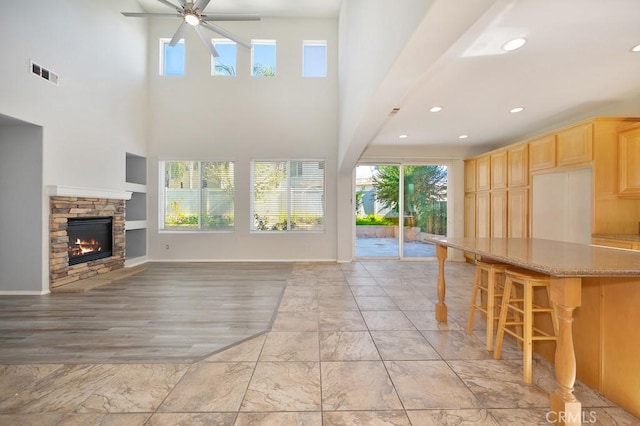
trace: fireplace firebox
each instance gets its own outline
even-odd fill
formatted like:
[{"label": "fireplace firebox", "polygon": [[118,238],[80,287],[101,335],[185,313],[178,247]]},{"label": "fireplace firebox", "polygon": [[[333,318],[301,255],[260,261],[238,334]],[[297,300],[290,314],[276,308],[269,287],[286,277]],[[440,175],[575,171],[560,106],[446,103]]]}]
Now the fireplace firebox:
[{"label": "fireplace firebox", "polygon": [[69,218],[67,222],[68,248],[69,266],[92,261],[112,256],[112,240],[113,236],[112,231],[113,217],[96,217],[94,218]]}]

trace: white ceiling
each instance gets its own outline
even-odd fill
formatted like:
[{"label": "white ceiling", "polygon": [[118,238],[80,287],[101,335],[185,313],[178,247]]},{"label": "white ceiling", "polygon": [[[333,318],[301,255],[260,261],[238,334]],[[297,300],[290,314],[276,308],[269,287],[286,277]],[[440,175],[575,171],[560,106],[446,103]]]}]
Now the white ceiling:
[{"label": "white ceiling", "polygon": [[[392,68],[383,84],[403,88],[381,100],[400,109],[397,114],[381,123],[370,145],[425,145],[498,146],[516,141],[562,124],[596,115],[611,115],[640,116],[640,53],[631,53],[630,49],[640,43],[640,0],[490,0],[484,14],[459,37],[450,43],[449,48],[426,66],[422,63],[418,78],[407,91],[406,82],[392,80],[403,76],[402,70]],[[210,13],[257,13],[263,16],[300,17],[337,17],[341,0],[212,0],[206,11]],[[439,22],[446,27],[460,22],[455,13],[440,13],[444,8],[431,7],[423,22]],[[415,67],[423,51],[408,49],[401,52],[395,67]],[[524,37],[528,41],[523,48],[506,54],[501,48],[502,43],[514,37]],[[166,11],[167,7],[154,0],[139,0],[145,9],[152,11]],[[432,114],[427,110],[436,104],[444,109]],[[524,111],[514,114],[508,111],[515,107],[523,107]],[[414,36],[435,35],[418,29]],[[461,134],[469,135],[467,139],[458,139]],[[401,133],[409,137],[400,140]]]},{"label": "white ceiling", "polygon": [[[206,9],[207,13],[244,13],[259,14],[266,17],[337,17],[341,0],[211,0]],[[168,7],[155,0],[138,0],[145,10],[152,12],[163,12],[172,11]],[[179,4],[179,0],[168,0],[175,4]]]},{"label": "white ceiling", "polygon": [[[555,126],[595,115],[630,115],[640,117],[640,53],[633,53],[629,50],[640,43],[640,0],[529,0],[497,1],[492,3],[481,18],[468,28],[422,75],[418,84],[396,103],[401,110],[380,129],[373,141],[374,145],[414,144],[501,145],[519,140]],[[528,41],[521,49],[507,53],[501,49],[502,43],[517,37],[524,37]],[[436,105],[443,107],[442,112],[432,113],[427,110]],[[514,107],[523,107],[525,111],[515,114],[508,112]],[[440,20],[453,20],[455,16],[440,16]],[[417,57],[420,52],[402,52]],[[398,139],[401,134],[407,134],[407,139]],[[463,140],[457,138],[464,134],[469,136]]]}]

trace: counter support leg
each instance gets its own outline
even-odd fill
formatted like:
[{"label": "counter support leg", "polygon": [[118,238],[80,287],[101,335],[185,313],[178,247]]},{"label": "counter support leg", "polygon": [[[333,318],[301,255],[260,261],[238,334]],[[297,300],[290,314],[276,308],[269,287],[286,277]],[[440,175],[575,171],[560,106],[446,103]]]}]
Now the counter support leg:
[{"label": "counter support leg", "polygon": [[581,278],[561,278],[551,277],[551,300],[556,306],[555,312],[558,321],[558,337],[555,355],[556,390],[550,394],[550,409],[558,424],[571,425],[581,425],[581,404],[575,397],[573,393],[576,376],[576,363],[572,332],[573,310],[581,304]]},{"label": "counter support leg", "polygon": [[440,245],[436,245],[436,255],[439,266],[437,287],[438,301],[436,305],[435,316],[437,321],[447,323],[447,307],[445,303],[445,297],[446,289],[444,265],[447,255],[447,247]]}]

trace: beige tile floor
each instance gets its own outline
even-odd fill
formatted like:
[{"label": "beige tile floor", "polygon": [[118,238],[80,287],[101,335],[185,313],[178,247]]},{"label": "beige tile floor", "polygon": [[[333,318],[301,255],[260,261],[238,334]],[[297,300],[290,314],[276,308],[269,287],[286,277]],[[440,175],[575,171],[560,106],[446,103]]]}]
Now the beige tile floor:
[{"label": "beige tile floor", "polygon": [[[548,393],[556,384],[551,366],[537,358],[534,367],[534,386],[522,384],[520,351],[507,341],[502,360],[496,361],[484,347],[483,321],[478,321],[473,336],[464,334],[470,282],[474,272],[472,265],[449,263],[447,271],[449,324],[434,322],[436,263],[425,262],[368,261],[349,264],[297,264],[291,274],[271,331],[193,363],[101,364],[48,364],[0,365],[0,425],[373,425],[521,425],[546,424]],[[575,393],[583,403],[585,419],[601,425],[639,425],[639,420],[578,382]]]}]

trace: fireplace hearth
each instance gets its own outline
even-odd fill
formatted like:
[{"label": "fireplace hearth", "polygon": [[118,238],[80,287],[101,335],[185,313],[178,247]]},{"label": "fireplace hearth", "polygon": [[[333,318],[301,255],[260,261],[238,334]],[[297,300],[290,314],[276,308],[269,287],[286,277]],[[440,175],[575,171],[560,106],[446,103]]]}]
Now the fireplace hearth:
[{"label": "fireplace hearth", "polygon": [[69,240],[68,249],[69,265],[74,265],[109,257],[111,256],[112,242],[112,217],[99,217],[97,218],[68,218],[67,231]]}]

